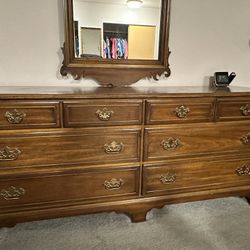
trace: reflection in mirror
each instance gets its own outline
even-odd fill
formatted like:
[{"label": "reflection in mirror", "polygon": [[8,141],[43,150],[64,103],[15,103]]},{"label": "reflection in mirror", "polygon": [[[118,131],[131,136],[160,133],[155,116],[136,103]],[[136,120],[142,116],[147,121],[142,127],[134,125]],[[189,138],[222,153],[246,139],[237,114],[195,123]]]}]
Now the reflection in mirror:
[{"label": "reflection in mirror", "polygon": [[80,58],[91,58],[105,60],[125,60],[129,59],[146,60],[159,60],[159,40],[161,13],[161,0],[136,0],[134,5],[127,0],[73,0],[74,28],[75,44],[75,57]]}]

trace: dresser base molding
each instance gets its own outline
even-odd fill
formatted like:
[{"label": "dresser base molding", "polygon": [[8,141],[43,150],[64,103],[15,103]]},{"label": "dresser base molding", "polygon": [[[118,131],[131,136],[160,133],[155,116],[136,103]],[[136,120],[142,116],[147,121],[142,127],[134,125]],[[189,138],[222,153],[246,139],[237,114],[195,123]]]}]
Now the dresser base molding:
[{"label": "dresser base molding", "polygon": [[179,194],[137,199],[91,204],[84,204],[63,205],[56,207],[36,207],[33,206],[28,210],[17,209],[20,211],[12,211],[8,210],[5,214],[3,211],[0,215],[0,227],[12,227],[18,223],[55,218],[59,218],[69,216],[74,216],[92,213],[109,212],[123,213],[128,215],[133,223],[146,221],[147,213],[154,208],[161,209],[166,205],[210,199],[225,197],[236,196],[245,197],[249,203],[250,199],[250,194],[249,192],[250,186],[239,187],[222,189],[201,191],[183,194]]}]

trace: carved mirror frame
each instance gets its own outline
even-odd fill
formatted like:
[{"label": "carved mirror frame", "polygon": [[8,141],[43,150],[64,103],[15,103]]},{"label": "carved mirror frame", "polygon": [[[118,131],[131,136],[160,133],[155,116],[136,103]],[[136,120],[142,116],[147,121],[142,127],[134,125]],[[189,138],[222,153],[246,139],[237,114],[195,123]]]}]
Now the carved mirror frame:
[{"label": "carved mirror frame", "polygon": [[157,80],[159,76],[163,74],[167,77],[169,76],[171,72],[169,66],[169,57],[170,53],[168,44],[169,40],[170,0],[162,0],[161,9],[160,35],[159,44],[159,55],[158,60],[120,60],[98,59],[92,59],[76,58],[75,55],[74,46],[73,5],[73,0],[65,0],[65,5],[64,9],[65,13],[65,41],[63,49],[64,57],[63,64],[60,71],[63,76],[70,74],[77,80],[83,77],[88,78],[95,79],[99,84],[109,86],[125,86],[134,83],[143,78],[153,78]]}]

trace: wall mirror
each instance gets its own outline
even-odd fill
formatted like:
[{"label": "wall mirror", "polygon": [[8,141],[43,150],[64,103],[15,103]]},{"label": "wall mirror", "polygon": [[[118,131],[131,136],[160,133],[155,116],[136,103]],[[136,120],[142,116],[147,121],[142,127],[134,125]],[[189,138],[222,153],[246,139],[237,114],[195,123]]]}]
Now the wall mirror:
[{"label": "wall mirror", "polygon": [[155,79],[162,74],[169,77],[170,73],[168,60],[169,56],[168,38],[169,34],[170,0],[93,0],[65,0],[65,42],[63,50],[64,54],[64,61],[61,70],[62,75],[72,74],[76,80],[82,77],[91,78],[97,80],[100,84],[110,86],[122,86],[131,84],[145,77],[152,77]]}]

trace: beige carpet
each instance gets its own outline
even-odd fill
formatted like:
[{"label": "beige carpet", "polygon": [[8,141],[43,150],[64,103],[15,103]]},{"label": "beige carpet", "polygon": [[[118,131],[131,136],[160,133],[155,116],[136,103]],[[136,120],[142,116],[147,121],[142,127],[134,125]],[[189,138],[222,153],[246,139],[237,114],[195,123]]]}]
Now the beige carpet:
[{"label": "beige carpet", "polygon": [[250,207],[244,199],[236,198],[226,198],[199,202],[187,203],[168,206],[160,210],[154,209],[148,215],[148,221],[143,223],[135,224],[130,223],[130,220],[124,215],[118,215],[115,213],[108,213],[42,221],[20,224],[10,229],[4,228],[0,229],[0,250],[50,250],[55,249],[61,250],[80,249],[121,250],[125,249],[135,250],[140,249],[165,250],[207,250],[250,250]]}]

